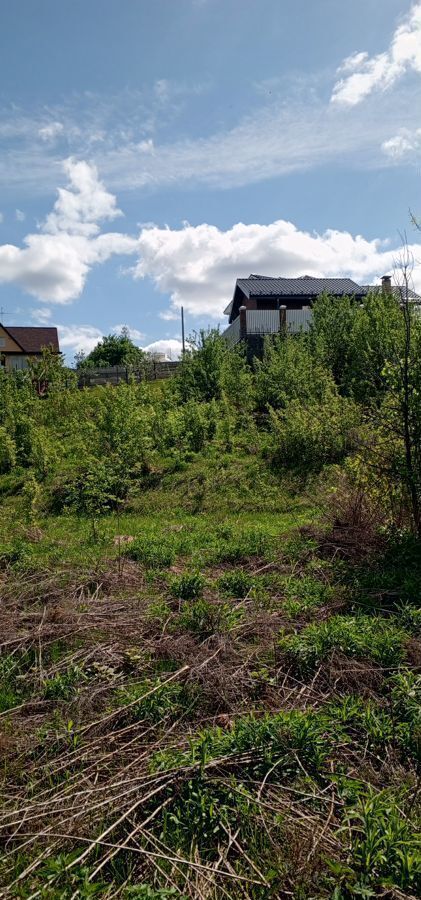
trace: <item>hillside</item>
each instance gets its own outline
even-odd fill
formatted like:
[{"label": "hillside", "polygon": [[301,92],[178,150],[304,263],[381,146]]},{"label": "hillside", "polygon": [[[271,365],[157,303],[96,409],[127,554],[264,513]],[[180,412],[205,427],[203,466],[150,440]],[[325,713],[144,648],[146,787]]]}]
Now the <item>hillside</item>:
[{"label": "hillside", "polygon": [[382,474],[371,476],[364,448],[368,446],[367,402],[336,386],[330,369],[303,339],[268,349],[264,367],[253,374],[239,354],[225,352],[218,338],[210,336],[186,363],[178,381],[161,387],[133,385],[82,391],[62,385],[59,371],[51,372],[48,398],[38,398],[30,381],[3,379],[1,399],[2,452],[0,542],[1,655],[0,736],[2,774],[0,882],[5,896],[53,898],[99,897],[288,898],[416,897],[421,888],[419,766],[420,760],[420,542],[410,522],[410,505],[397,479],[393,484],[394,519],[380,491]]}]

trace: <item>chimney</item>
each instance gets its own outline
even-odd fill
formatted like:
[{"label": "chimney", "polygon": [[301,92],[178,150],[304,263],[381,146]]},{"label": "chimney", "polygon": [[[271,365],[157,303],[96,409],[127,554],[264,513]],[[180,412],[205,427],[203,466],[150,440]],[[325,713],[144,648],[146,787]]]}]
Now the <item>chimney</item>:
[{"label": "chimney", "polygon": [[382,282],[382,293],[387,294],[391,294],[392,292],[391,276],[389,275],[384,275],[381,280]]}]

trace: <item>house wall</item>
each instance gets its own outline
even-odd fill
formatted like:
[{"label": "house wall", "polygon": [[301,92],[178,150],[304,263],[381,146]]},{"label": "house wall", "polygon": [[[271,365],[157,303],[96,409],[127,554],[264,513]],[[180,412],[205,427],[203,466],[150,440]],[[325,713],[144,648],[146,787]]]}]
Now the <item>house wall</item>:
[{"label": "house wall", "polygon": [[12,353],[21,354],[22,351],[18,344],[14,341],[4,329],[0,324],[0,353]]},{"label": "house wall", "polygon": [[12,354],[7,354],[5,358],[5,365],[6,369],[13,370],[24,370],[28,367],[30,360],[34,358],[33,356],[28,356],[22,352],[18,355]]}]

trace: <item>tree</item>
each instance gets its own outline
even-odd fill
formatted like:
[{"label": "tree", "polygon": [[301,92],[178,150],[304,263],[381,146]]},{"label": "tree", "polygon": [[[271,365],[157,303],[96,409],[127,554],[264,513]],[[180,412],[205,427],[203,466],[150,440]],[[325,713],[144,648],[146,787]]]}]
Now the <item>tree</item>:
[{"label": "tree", "polygon": [[86,356],[79,354],[75,357],[76,369],[91,368],[98,368],[112,366],[140,367],[146,362],[146,355],[144,351],[135,345],[131,339],[127,328],[123,328],[119,335],[112,333],[102,338],[91,352]]},{"label": "tree", "polygon": [[199,401],[210,401],[214,399],[220,399],[222,391],[222,369],[224,357],[228,351],[226,342],[221,336],[218,329],[210,329],[194,333],[188,340],[188,349],[183,355],[180,368],[174,381],[174,387],[182,402],[192,399]]},{"label": "tree", "polygon": [[382,475],[385,482],[402,495],[409,511],[413,530],[421,539],[421,319],[410,299],[410,283],[413,261],[405,244],[397,265],[397,297],[395,301],[400,317],[400,328],[396,328],[384,362],[383,375],[387,389],[382,404],[368,411],[368,420],[374,428],[372,438],[368,443],[365,456],[375,476]]}]

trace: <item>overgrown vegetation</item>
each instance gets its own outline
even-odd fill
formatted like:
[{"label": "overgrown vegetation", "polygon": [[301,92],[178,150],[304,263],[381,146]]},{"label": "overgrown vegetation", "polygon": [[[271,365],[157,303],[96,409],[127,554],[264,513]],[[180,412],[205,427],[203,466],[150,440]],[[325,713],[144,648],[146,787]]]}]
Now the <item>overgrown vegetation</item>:
[{"label": "overgrown vegetation", "polygon": [[409,307],[377,292],[360,305],[323,296],[316,303],[312,333],[268,341],[263,360],[250,367],[240,349],[229,351],[216,332],[196,336],[173,382],[78,390],[59,360],[48,354],[30,373],[0,374],[0,747],[2,774],[0,883],[3,896],[29,898],[248,898],[413,898],[421,892],[420,797],[421,723],[420,640],[421,550],[418,512],[421,494],[421,324]]}]

